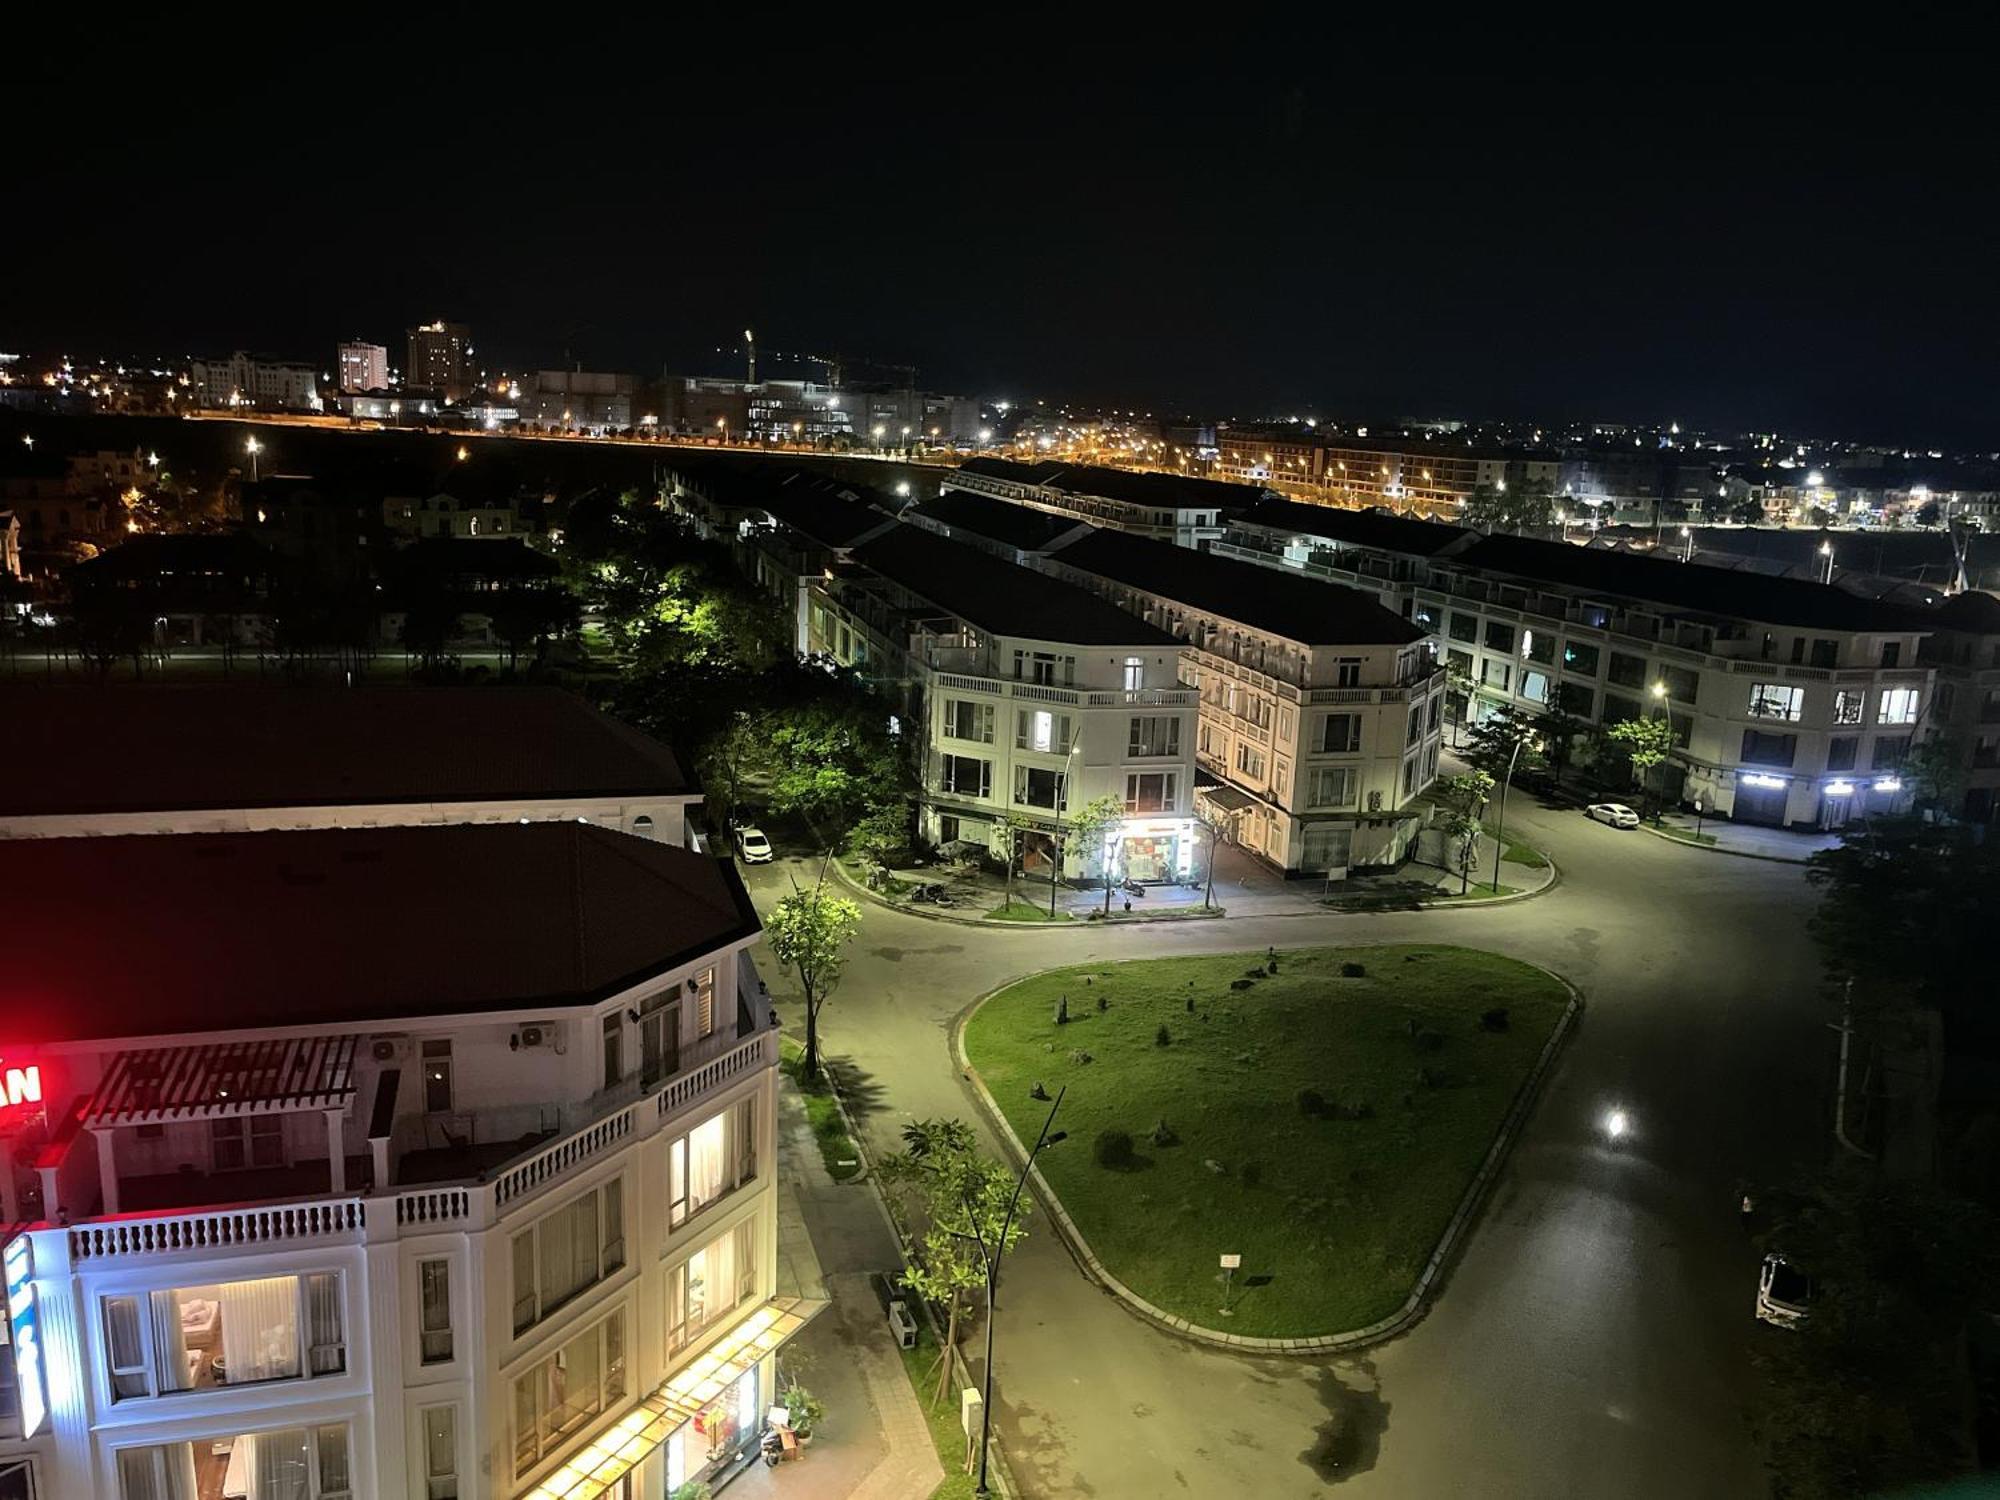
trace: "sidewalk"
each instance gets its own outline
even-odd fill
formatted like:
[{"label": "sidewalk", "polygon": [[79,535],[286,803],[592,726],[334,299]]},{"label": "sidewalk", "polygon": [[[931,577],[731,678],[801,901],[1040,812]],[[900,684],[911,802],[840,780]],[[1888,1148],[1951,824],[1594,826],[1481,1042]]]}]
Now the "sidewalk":
[{"label": "sidewalk", "polygon": [[927,1500],[944,1478],[921,1407],[904,1374],[869,1279],[869,1273],[899,1264],[898,1249],[870,1186],[837,1184],[826,1175],[799,1100],[788,1088],[780,1088],[779,1122],[777,1291],[782,1295],[829,1296],[832,1304],[778,1355],[783,1373],[808,1387],[826,1405],[827,1415],[802,1461],[770,1467],[757,1461],[728,1485],[729,1500]]},{"label": "sidewalk", "polygon": [[1812,853],[1840,846],[1841,838],[1839,832],[1797,832],[1787,829],[1732,822],[1726,818],[1708,817],[1699,821],[1700,844],[1695,843],[1697,821],[1691,814],[1671,810],[1662,814],[1660,830],[1647,829],[1659,837],[1713,851],[1791,863],[1804,863]]}]

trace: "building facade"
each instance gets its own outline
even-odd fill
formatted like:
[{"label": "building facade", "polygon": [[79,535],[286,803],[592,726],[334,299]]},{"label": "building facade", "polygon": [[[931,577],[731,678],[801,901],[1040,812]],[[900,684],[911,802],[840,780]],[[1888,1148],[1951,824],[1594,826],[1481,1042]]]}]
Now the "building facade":
[{"label": "building facade", "polygon": [[1254,505],[1263,492],[1255,487],[1156,473],[1073,465],[1052,461],[1028,463],[996,458],[974,458],[941,476],[942,491],[966,491],[1037,509],[1078,521],[1193,547],[1222,536],[1228,517]]},{"label": "building facade", "polygon": [[312,364],[255,356],[240,350],[225,358],[193,361],[190,367],[191,386],[197,405],[213,409],[248,409],[317,412],[324,408],[318,372]]},{"label": "building facade", "polygon": [[337,345],[337,367],[338,389],[343,392],[365,392],[386,390],[390,384],[386,346],[364,342],[342,342]]},{"label": "building facade", "polygon": [[440,393],[447,402],[455,402],[470,392],[477,383],[473,362],[474,351],[469,326],[439,320],[410,329],[407,333],[407,360],[403,375],[404,388]]}]

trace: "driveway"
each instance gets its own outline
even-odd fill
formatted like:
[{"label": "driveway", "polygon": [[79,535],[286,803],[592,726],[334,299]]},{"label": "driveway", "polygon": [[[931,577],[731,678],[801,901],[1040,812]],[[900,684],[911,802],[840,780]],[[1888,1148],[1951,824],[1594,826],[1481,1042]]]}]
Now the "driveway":
[{"label": "driveway", "polygon": [[[974,997],[1028,971],[1066,962],[1339,942],[1444,941],[1487,947],[1549,966],[1581,987],[1589,1007],[1429,1316],[1407,1335],[1354,1359],[1308,1362],[1237,1358],[1184,1344],[1152,1329],[1086,1280],[1038,1216],[1005,1278],[998,1353],[995,1421],[1029,1496],[1323,1495],[1331,1483],[1359,1495],[1756,1495],[1764,1480],[1746,1425],[1755,1261],[1735,1219],[1738,1180],[1770,1178],[1817,1149],[1826,1054],[1815,951],[1803,929],[1812,901],[1799,868],[1716,856],[1515,800],[1508,821],[1558,860],[1563,883],[1534,902],[1377,915],[1319,913],[1121,927],[998,929],[943,925],[869,905],[843,986],[822,1014],[828,1045],[855,1075],[862,1129],[879,1151],[909,1118],[950,1113],[985,1123],[949,1057],[949,1023]],[[1627,1110],[1634,1130],[1614,1147],[1599,1126],[1609,1105]],[[750,872],[760,902],[787,888],[781,869]],[[769,974],[787,1022],[788,980]]]}]

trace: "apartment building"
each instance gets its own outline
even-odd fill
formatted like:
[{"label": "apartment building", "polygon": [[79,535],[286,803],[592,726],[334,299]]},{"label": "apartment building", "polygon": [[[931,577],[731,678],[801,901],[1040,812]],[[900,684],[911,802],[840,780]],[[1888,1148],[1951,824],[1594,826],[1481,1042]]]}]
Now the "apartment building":
[{"label": "apartment building", "polygon": [[1666,779],[1669,796],[1745,822],[1833,828],[1865,812],[1900,810],[1910,804],[1900,767],[1916,737],[1933,721],[1933,671],[1920,659],[1919,644],[1937,625],[1923,610],[1812,583],[1621,552],[1409,522],[1390,532],[1379,517],[1319,507],[1273,505],[1242,521],[1215,550],[1222,555],[1364,588],[1431,636],[1446,662],[1467,675],[1473,687],[1457,711],[1474,720],[1506,704],[1530,713],[1557,707],[1593,725],[1658,714],[1672,723],[1676,748]]},{"label": "apartment building", "polygon": [[1938,630],[1923,643],[1922,656],[1935,670],[1933,723],[1965,748],[1963,817],[1972,822],[1992,823],[2000,819],[2000,596],[1970,589],[1947,600],[1938,610]]},{"label": "apartment building", "polygon": [[1534,486],[1555,494],[1561,485],[1561,462],[1554,454],[1495,449],[1479,450],[1462,443],[1338,436],[1299,428],[1222,430],[1218,435],[1217,472],[1344,505],[1380,506],[1450,517],[1476,490]]},{"label": "apartment building", "polygon": [[403,384],[406,389],[439,393],[448,402],[455,402],[472,392],[477,384],[471,331],[467,325],[439,320],[408,329]]},{"label": "apartment building", "polygon": [[318,371],[309,363],[271,358],[238,351],[224,358],[191,362],[190,377],[197,403],[207,408],[321,411],[323,404]]},{"label": "apartment building", "polygon": [[1424,631],[1354,589],[1274,576],[1254,565],[1124,533],[1098,529],[1053,551],[1043,564],[1053,575],[1089,588],[1182,642],[1182,677],[1200,693],[1196,761],[1220,783],[1201,792],[1211,817],[1230,827],[1235,841],[1289,874],[1339,874],[1352,867],[1395,865],[1408,855],[1427,814],[1420,797],[1436,776],[1441,742],[1444,679]]},{"label": "apartment building", "polygon": [[908,504],[899,515],[903,521],[960,541],[1015,563],[1032,566],[1062,544],[1089,530],[1087,523],[968,490],[951,490]]},{"label": "apartment building", "polygon": [[341,392],[365,392],[385,390],[389,383],[387,347],[363,341],[343,341],[336,347],[338,388]]},{"label": "apartment building", "polygon": [[1161,539],[1191,547],[1222,535],[1227,517],[1254,504],[1263,492],[1258,487],[1159,473],[1073,465],[1051,461],[1032,463],[985,457],[971,459],[942,476],[942,491],[969,491],[1098,526]]},{"label": "apartment building", "polygon": [[0,780],[0,839],[457,823],[587,822],[675,846],[689,842],[687,811],[701,794],[670,749],[557,689],[365,688],[166,686],[116,693],[77,684],[0,687],[0,717],[9,725],[8,775]]},{"label": "apartment building", "polygon": [[774,1158],[776,1031],[748,954],[758,922],[731,865],[601,827],[543,823],[60,839],[0,844],[0,875],[30,943],[9,948],[10,986],[35,1000],[8,1020],[0,1162],[10,1232],[4,1248],[16,1384],[0,1465],[26,1466],[40,1496],[143,1500],[582,1499],[666,1494],[753,1454],[778,1346],[816,1307],[776,1292]]},{"label": "apartment building", "polygon": [[[1192,879],[1207,861],[1193,819],[1196,694],[1182,682],[1182,642],[1081,589],[916,526],[895,525],[853,546],[847,560],[809,580],[806,649],[825,653],[861,671],[903,708],[906,723],[921,727],[919,816],[922,835],[935,844],[967,843],[989,847],[1009,816],[1024,824],[1026,868],[1157,883]],[[1064,815],[1105,794],[1120,799],[1126,814],[1077,870],[1061,850]]]}]

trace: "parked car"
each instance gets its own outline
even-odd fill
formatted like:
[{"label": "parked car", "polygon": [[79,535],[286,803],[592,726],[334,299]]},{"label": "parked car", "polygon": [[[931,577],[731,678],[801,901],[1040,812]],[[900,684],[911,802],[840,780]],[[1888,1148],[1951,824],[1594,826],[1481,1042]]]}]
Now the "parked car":
[{"label": "parked car", "polygon": [[1809,1315],[1814,1289],[1811,1278],[1777,1253],[1766,1254],[1761,1267],[1756,1305],[1756,1318],[1781,1328],[1794,1328]]},{"label": "parked car", "polygon": [[1640,823],[1639,815],[1629,806],[1619,803],[1599,803],[1590,805],[1585,810],[1587,817],[1620,829],[1636,829]]},{"label": "parked car", "polygon": [[762,830],[754,826],[745,826],[736,829],[736,843],[740,859],[747,864],[769,863],[773,860],[772,846]]}]

